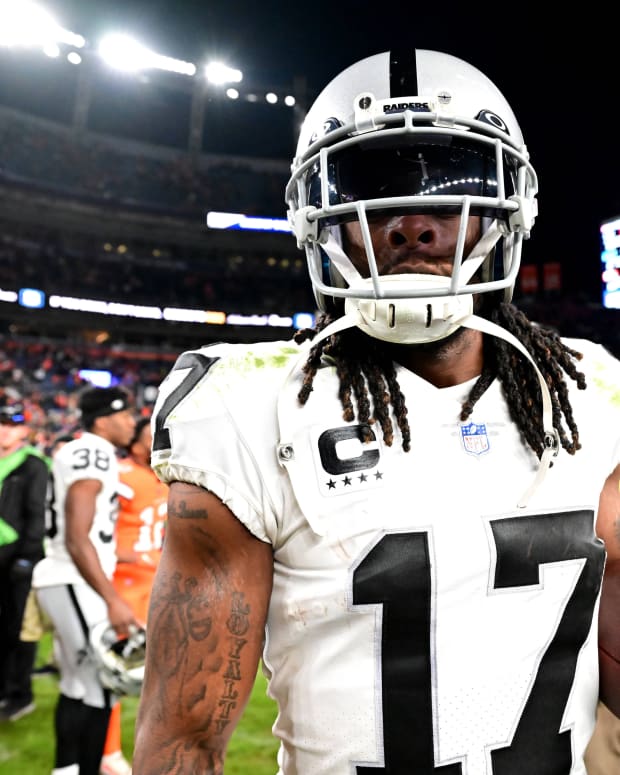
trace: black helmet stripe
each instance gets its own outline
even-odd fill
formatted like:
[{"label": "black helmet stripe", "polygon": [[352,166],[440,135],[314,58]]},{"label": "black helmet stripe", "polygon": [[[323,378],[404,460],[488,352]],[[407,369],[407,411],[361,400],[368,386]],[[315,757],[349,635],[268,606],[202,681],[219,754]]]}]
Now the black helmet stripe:
[{"label": "black helmet stripe", "polygon": [[395,50],[390,51],[390,97],[401,97],[418,95],[416,49],[407,48],[409,49]]}]

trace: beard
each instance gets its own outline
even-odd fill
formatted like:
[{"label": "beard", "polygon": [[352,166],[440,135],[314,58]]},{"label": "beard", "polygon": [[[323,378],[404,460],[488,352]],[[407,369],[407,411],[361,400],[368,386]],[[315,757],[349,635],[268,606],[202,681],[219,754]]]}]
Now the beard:
[{"label": "beard", "polygon": [[[412,344],[407,346],[413,348],[418,352],[434,358],[438,360],[446,359],[466,345],[471,329],[463,327],[461,327],[444,338],[435,341]],[[401,347],[404,345],[395,345]]]}]

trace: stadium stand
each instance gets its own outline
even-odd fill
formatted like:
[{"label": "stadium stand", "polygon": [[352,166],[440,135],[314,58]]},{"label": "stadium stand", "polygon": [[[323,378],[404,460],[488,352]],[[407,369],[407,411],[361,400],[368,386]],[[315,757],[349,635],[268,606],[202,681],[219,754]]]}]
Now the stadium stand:
[{"label": "stadium stand", "polygon": [[93,134],[79,135],[67,127],[4,108],[0,110],[0,180],[15,185],[23,185],[97,203],[114,203],[130,208],[200,218],[207,209],[283,218],[285,214],[283,195],[289,166],[279,161],[219,157],[204,154],[196,158],[186,152]]}]

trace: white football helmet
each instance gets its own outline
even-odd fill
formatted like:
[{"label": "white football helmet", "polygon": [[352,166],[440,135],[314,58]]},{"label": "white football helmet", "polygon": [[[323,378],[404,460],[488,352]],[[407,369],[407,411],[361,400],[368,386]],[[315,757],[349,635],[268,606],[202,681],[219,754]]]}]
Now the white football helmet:
[{"label": "white football helmet", "polygon": [[128,637],[119,637],[107,620],[99,623],[92,628],[90,636],[94,658],[97,665],[100,679],[103,685],[119,696],[128,695],[138,696],[140,693],[144,677],[146,640],[146,631],[142,628],[134,628]]},{"label": "white football helmet", "polygon": [[[303,122],[286,194],[289,220],[299,247],[305,249],[311,281],[319,309],[354,315],[360,328],[378,339],[403,343],[436,341],[452,333],[473,310],[473,294],[496,292],[510,301],[519,268],[523,238],[528,238],[537,213],[537,181],[515,116],[500,90],[481,72],[461,59],[440,52],[413,49],[404,54],[387,51],[358,61],[333,79],[317,98]],[[367,220],[379,211],[398,213],[460,213],[461,219],[451,278],[419,274],[379,276]],[[343,250],[340,225],[350,220],[359,220],[368,262],[368,277],[362,277]],[[463,255],[468,215],[482,216],[482,236],[469,255]]]}]

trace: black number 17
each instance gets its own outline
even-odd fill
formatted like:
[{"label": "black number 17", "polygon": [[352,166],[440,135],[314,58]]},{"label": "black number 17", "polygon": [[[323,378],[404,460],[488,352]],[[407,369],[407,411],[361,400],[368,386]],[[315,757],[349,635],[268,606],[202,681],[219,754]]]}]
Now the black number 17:
[{"label": "black number 17", "polygon": [[[572,758],[571,731],[559,731],[574,678],[577,658],[590,630],[604,564],[604,547],[593,533],[593,513],[586,510],[502,519],[490,522],[497,555],[493,587],[497,589],[538,585],[541,564],[582,558],[585,563],[553,637],[540,661],[537,673],[510,745],[491,751],[493,775],[556,775],[570,772]],[[357,765],[356,775],[465,775],[460,761],[436,767],[434,761],[431,659],[431,566],[427,532],[387,533],[368,553],[353,572],[353,605],[383,604],[381,661],[384,767]]]}]

